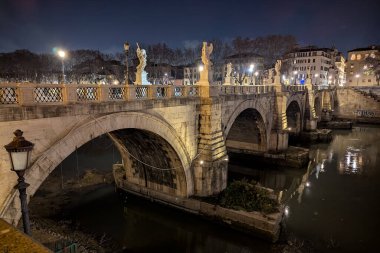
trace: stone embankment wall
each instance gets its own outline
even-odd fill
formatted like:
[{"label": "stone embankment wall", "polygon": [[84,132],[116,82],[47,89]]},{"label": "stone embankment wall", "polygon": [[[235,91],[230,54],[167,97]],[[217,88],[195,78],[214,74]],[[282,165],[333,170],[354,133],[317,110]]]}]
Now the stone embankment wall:
[{"label": "stone embankment wall", "polygon": [[374,98],[370,96],[353,89],[349,88],[345,88],[343,89],[337,89],[337,95],[338,105],[334,109],[334,117],[341,119],[347,119],[352,120],[357,122],[370,123],[380,123],[380,102]]}]

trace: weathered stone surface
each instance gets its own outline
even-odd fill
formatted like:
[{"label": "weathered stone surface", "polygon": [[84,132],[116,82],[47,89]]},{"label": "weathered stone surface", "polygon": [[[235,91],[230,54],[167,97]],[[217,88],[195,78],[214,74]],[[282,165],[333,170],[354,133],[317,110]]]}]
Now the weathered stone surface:
[{"label": "weathered stone surface", "polygon": [[[281,85],[275,89],[257,86],[238,88],[234,94],[220,93],[219,86],[196,86],[192,96],[153,98],[152,92],[162,88],[172,94],[173,87],[150,87],[148,97],[136,98],[137,90],[130,87],[122,87],[127,91],[124,95],[126,100],[110,101],[108,92],[112,87],[102,87],[94,86],[99,92],[99,99],[92,101],[78,101],[77,85],[57,87],[63,90],[64,101],[49,103],[36,102],[33,98],[33,88],[36,84],[22,88],[18,85],[13,85],[15,89],[21,89],[22,97],[19,104],[0,104],[0,147],[11,141],[12,133],[17,129],[23,130],[26,138],[35,144],[31,159],[31,166],[26,175],[26,181],[32,185],[28,189],[28,195],[32,196],[47,176],[71,153],[85,143],[103,134],[122,129],[136,129],[149,133],[143,138],[129,142],[143,147],[134,150],[141,155],[147,146],[152,145],[162,150],[154,154],[166,158],[161,161],[157,160],[161,167],[176,166],[182,169],[171,175],[152,176],[147,186],[180,196],[207,195],[219,192],[226,187],[228,159],[226,148],[226,141],[243,152],[266,152],[277,153],[288,150],[287,108],[293,103],[298,105],[300,122],[296,126],[303,126],[303,116],[306,109],[306,94],[304,90],[295,92],[283,91]],[[16,183],[16,174],[10,171],[10,162],[5,150],[0,148],[0,216],[9,221],[16,222],[20,216],[19,201],[13,187]],[[240,121],[246,110],[255,111],[257,120],[247,127]],[[155,142],[143,141],[154,134],[158,136]],[[174,87],[182,92],[189,91],[191,87]],[[243,138],[244,131],[249,133],[250,138]],[[319,90],[314,92],[317,100]],[[236,121],[238,128],[232,130]],[[227,140],[231,131],[233,138]],[[124,160],[128,164],[128,157],[124,156]],[[250,89],[258,91],[250,94]],[[150,148],[150,157],[154,156]],[[205,87],[208,92],[202,93]]]}]

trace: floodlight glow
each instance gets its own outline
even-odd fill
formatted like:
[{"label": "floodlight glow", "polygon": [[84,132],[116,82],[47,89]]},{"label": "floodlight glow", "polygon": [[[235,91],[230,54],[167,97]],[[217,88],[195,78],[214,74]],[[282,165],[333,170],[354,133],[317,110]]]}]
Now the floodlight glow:
[{"label": "floodlight glow", "polygon": [[57,53],[60,58],[65,58],[66,54],[66,52],[62,50],[59,50]]}]

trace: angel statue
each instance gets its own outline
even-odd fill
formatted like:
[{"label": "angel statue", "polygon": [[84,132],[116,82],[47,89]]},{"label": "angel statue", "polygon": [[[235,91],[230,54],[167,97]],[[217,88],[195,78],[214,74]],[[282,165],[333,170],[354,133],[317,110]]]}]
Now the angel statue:
[{"label": "angel statue", "polygon": [[207,42],[203,42],[202,53],[202,61],[205,67],[207,68],[210,64],[210,56],[213,50],[213,45],[211,42],[210,45],[207,45]]},{"label": "angel statue", "polygon": [[277,60],[275,65],[275,69],[276,73],[275,74],[276,76],[280,76],[280,73],[282,62],[281,60]]},{"label": "angel statue", "polygon": [[140,49],[138,42],[137,44],[137,48],[136,52],[139,60],[139,65],[137,67],[138,71],[144,71],[144,70],[146,66],[146,53],[145,49]]},{"label": "angel statue", "polygon": [[200,83],[209,85],[209,75],[210,65],[212,65],[211,61],[210,60],[210,54],[211,54],[213,50],[213,46],[211,42],[210,45],[207,45],[207,42],[203,42],[202,53],[202,57],[201,57],[203,65],[202,71],[200,73]]},{"label": "angel statue", "polygon": [[145,49],[140,49],[138,42],[137,44],[137,48],[136,53],[139,60],[139,64],[136,68],[136,79],[135,84],[142,85],[150,85],[149,81],[147,79],[147,72],[144,70],[146,66],[146,57],[147,57]]}]

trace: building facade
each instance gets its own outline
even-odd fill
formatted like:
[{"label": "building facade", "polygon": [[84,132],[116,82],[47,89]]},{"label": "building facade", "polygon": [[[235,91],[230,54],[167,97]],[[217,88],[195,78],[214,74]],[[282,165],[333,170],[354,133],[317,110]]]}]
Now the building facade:
[{"label": "building facade", "polygon": [[325,48],[318,48],[310,45],[309,47],[299,48],[284,55],[283,62],[283,72],[282,81],[287,84],[304,84],[306,80],[308,71],[310,68],[311,74],[312,84],[317,85],[333,86],[336,85],[343,86],[345,83],[345,75],[344,71],[345,61],[343,55],[335,49]]},{"label": "building facade", "polygon": [[380,46],[372,46],[365,48],[359,48],[348,51],[348,57],[346,66],[347,80],[347,86],[372,86],[379,85],[379,78],[376,74],[376,72],[372,69],[373,61],[380,61]]}]

